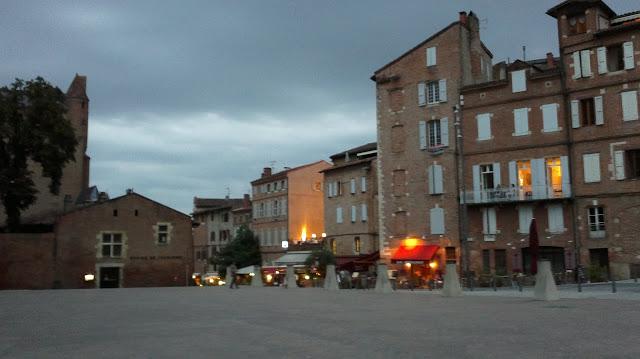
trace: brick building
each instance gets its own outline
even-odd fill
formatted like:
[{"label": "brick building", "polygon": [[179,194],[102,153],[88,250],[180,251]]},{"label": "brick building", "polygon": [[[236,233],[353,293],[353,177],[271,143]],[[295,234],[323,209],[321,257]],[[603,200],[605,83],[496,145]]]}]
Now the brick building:
[{"label": "brick building", "polygon": [[333,165],[323,171],[325,187],[324,212],[324,219],[327,245],[337,257],[355,258],[374,253],[378,251],[377,191],[377,183],[376,162],[377,146],[375,142],[344,151],[330,156]]},{"label": "brick building", "polygon": [[[90,159],[87,153],[89,101],[86,91],[87,77],[76,74],[66,93],[65,104],[67,108],[66,118],[69,120],[75,131],[78,139],[78,143],[75,154],[75,161],[67,164],[63,171],[59,194],[55,195],[51,194],[48,188],[50,180],[42,176],[42,167],[33,163],[29,166],[34,174],[34,182],[38,192],[36,202],[22,213],[21,218],[23,224],[53,224],[57,215],[85,201],[82,195],[87,193],[89,186],[89,175]],[[6,216],[4,212],[4,208],[0,205],[0,227],[6,223]]]},{"label": "brick building", "polygon": [[[461,13],[459,20],[376,73],[378,110],[381,246],[397,250],[396,238],[419,237],[426,227],[443,235],[438,247],[459,245],[460,231],[467,232],[470,267],[475,273],[502,274],[529,270],[528,225],[535,217],[540,235],[541,257],[550,259],[557,273],[577,265],[609,267],[616,278],[627,278],[640,261],[637,218],[640,213],[639,175],[640,122],[638,118],[639,58],[640,12],[618,15],[602,1],[574,0],[564,2],[546,12],[558,20],[559,59],[549,53],[545,59],[492,64],[491,53],[480,44],[476,15]],[[449,106],[442,108],[442,96],[434,98],[435,79],[447,77]],[[460,146],[454,142],[455,116],[460,119]],[[455,260],[454,249],[445,250],[444,259]],[[429,245],[439,243],[427,233],[424,237]],[[457,207],[460,192],[467,206]],[[431,152],[432,142],[446,148]],[[387,258],[394,256],[392,251],[382,251]],[[442,65],[440,55],[449,60]],[[448,112],[457,104],[457,112]]]},{"label": "brick building", "polygon": [[194,231],[197,238],[194,238],[194,265],[196,271],[203,272],[212,271],[218,269],[209,262],[214,254],[220,252],[221,248],[232,240],[235,235],[237,227],[234,221],[239,219],[234,218],[234,210],[250,207],[250,202],[246,203],[248,195],[243,198],[201,198],[195,197],[193,201],[194,205],[193,214],[194,221],[198,224],[198,229]]},{"label": "brick building", "polygon": [[[129,190],[126,195],[73,210],[59,217],[55,227],[55,281],[58,288],[94,288],[165,286],[186,286],[193,270],[192,263],[192,233],[191,218],[187,215],[177,211]],[[91,281],[84,280],[86,275],[94,275],[95,280]]]},{"label": "brick building", "polygon": [[285,253],[282,242],[293,243],[314,240],[313,236],[319,239],[324,230],[323,199],[323,175],[319,172],[331,166],[324,160],[273,173],[271,168],[264,168],[261,178],[251,182],[253,194],[252,201],[253,212],[252,229],[259,238],[263,265],[271,265],[274,261]]}]

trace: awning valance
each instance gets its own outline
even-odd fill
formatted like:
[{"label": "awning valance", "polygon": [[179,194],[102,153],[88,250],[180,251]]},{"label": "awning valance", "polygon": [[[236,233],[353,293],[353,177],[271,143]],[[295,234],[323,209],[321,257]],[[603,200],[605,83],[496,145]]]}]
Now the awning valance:
[{"label": "awning valance", "polygon": [[279,266],[283,266],[300,264],[304,264],[307,259],[311,253],[311,251],[302,251],[298,252],[290,252],[273,261],[274,265]]},{"label": "awning valance", "polygon": [[405,262],[427,262],[433,259],[439,248],[439,246],[435,245],[421,245],[411,246],[401,245],[395,252],[392,256],[391,260],[398,262],[400,261]]},{"label": "awning valance", "polygon": [[253,265],[255,266],[250,266],[244,267],[238,270],[237,273],[237,274],[242,275],[246,275],[252,273],[254,273],[255,274],[260,272],[260,268],[261,267]]}]

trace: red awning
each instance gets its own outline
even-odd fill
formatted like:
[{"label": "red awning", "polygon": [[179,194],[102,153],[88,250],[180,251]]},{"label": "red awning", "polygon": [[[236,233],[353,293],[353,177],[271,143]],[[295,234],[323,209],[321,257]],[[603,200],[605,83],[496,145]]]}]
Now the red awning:
[{"label": "red awning", "polygon": [[408,247],[404,245],[401,245],[392,256],[391,259],[393,261],[406,261],[427,262],[431,260],[439,249],[439,246],[435,245],[417,245],[412,247]]}]

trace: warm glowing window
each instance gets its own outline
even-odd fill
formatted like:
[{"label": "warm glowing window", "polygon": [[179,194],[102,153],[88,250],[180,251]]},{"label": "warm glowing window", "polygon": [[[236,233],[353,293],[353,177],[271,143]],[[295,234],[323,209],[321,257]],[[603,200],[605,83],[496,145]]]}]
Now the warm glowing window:
[{"label": "warm glowing window", "polygon": [[357,255],[358,254],[361,252],[361,242],[360,237],[355,237],[354,240],[354,251]]},{"label": "warm glowing window", "polygon": [[559,157],[555,157],[546,159],[547,177],[548,183],[551,188],[555,191],[562,191],[562,171],[561,162]]},{"label": "warm glowing window", "polygon": [[531,174],[531,164],[529,160],[524,161],[517,161],[518,183],[519,188],[530,188],[532,183]]},{"label": "warm glowing window", "polygon": [[337,254],[337,244],[335,239],[331,239],[330,242],[331,251],[333,254]]}]

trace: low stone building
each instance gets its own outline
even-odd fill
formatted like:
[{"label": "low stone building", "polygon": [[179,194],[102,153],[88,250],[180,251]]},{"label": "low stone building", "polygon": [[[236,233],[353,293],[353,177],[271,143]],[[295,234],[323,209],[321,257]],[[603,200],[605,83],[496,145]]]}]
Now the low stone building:
[{"label": "low stone building", "polygon": [[97,203],[66,213],[58,218],[55,228],[54,264],[55,268],[55,287],[66,288],[94,288],[170,286],[183,286],[187,284],[193,270],[192,255],[192,222],[189,216],[129,190],[124,196]]}]

